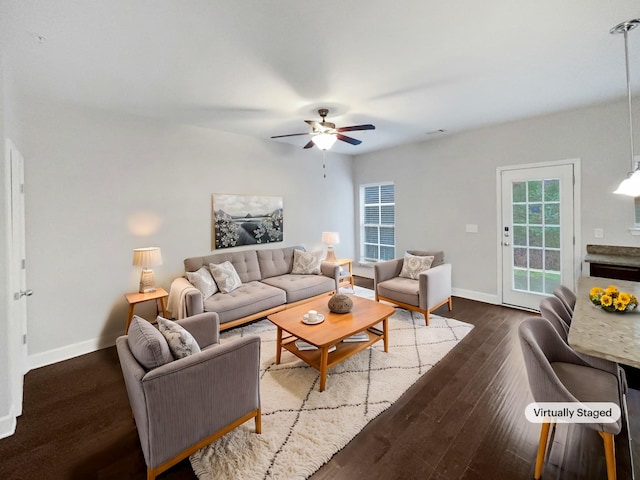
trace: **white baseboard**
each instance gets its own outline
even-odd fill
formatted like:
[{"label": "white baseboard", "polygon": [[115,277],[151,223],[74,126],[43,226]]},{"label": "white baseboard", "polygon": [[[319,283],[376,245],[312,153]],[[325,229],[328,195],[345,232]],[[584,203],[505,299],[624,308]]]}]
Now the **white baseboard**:
[{"label": "white baseboard", "polygon": [[500,303],[497,294],[489,294],[482,292],[473,291],[469,290],[453,288],[452,291],[453,296],[469,299],[491,304],[499,305]]},{"label": "white baseboard", "polygon": [[69,359],[105,348],[113,346],[117,337],[123,334],[120,331],[94,339],[81,342],[39,353],[33,355],[29,355],[28,359],[29,369],[34,369]]},{"label": "white baseboard", "polygon": [[[28,356],[29,369],[34,369],[69,359],[105,348],[113,346],[117,337],[123,334],[121,332],[114,332],[111,334],[98,338],[77,343]],[[451,293],[455,296],[469,299],[491,304],[499,304],[497,295],[462,289],[453,288]]]},{"label": "white baseboard", "polygon": [[8,415],[0,418],[0,439],[5,438],[11,436],[15,433],[17,423],[16,418],[12,410]]}]

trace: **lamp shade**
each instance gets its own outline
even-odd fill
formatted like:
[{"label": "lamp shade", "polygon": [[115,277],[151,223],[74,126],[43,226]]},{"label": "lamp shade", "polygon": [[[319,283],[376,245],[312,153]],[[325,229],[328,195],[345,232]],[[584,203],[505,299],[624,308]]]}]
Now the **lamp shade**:
[{"label": "lamp shade", "polygon": [[618,194],[634,197],[640,196],[640,170],[636,170],[631,176],[623,180],[618,187],[613,193]]},{"label": "lamp shade", "polygon": [[312,137],[312,140],[315,145],[322,150],[327,150],[331,148],[337,139],[336,135],[324,133],[320,134]]},{"label": "lamp shade", "polygon": [[133,266],[140,266],[143,268],[148,268],[156,266],[163,264],[162,263],[161,251],[159,247],[147,247],[145,248],[140,248],[134,249],[133,262]]},{"label": "lamp shade", "polygon": [[334,245],[339,243],[339,233],[337,232],[323,232],[322,235],[322,243],[330,245]]}]

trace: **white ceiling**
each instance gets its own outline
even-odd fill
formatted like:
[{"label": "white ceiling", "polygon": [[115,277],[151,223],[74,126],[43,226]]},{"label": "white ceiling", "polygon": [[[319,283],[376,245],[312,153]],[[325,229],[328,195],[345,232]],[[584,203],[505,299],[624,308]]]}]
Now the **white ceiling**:
[{"label": "white ceiling", "polygon": [[[5,87],[11,93],[164,119],[263,138],[275,135],[310,131],[304,119],[316,119],[319,106],[331,109],[328,119],[341,126],[373,122],[377,130],[350,134],[364,142],[358,147],[339,142],[331,150],[354,154],[437,137],[426,133],[444,128],[449,133],[626,97],[623,36],[608,34],[611,26],[640,16],[639,0],[395,0],[326,0],[319,2],[300,0],[0,0],[0,37]],[[640,28],[628,34],[633,88],[640,92]],[[304,146],[307,136],[276,140]]]}]

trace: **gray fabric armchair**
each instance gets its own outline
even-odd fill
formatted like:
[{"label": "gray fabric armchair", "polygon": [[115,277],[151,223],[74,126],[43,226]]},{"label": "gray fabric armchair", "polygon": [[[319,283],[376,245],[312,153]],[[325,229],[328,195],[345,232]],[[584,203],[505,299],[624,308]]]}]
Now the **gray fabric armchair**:
[{"label": "gray fabric armchair", "polygon": [[452,311],[451,264],[444,263],[444,252],[440,251],[433,252],[409,250],[407,253],[420,256],[435,256],[431,268],[421,273],[417,280],[398,276],[402,271],[404,259],[402,258],[381,262],[374,265],[374,280],[375,300],[380,301],[386,301],[397,305],[403,308],[423,313],[427,327],[429,323],[429,314],[441,306],[448,304],[448,308]]},{"label": "gray fabric armchair", "polygon": [[250,336],[225,344],[218,344],[219,326],[217,313],[210,312],[189,317],[177,322],[195,338],[202,351],[180,359],[172,360],[150,369],[140,364],[137,358],[149,359],[149,352],[140,354],[140,343],[160,333],[150,324],[141,326],[142,334],[135,337],[136,333],[130,330],[128,335],[117,338],[116,346],[147,469],[147,480],[154,479],[157,475],[248,420],[254,418],[256,432],[261,433],[259,373],[260,339],[256,336]]},{"label": "gray fabric armchair", "polygon": [[[524,320],[519,327],[519,336],[531,392],[536,402],[611,402],[620,406],[620,386],[616,375],[590,366],[570,348],[558,334],[550,322],[541,317],[531,317]],[[614,436],[621,431],[622,419],[614,423],[584,423],[583,425],[598,432],[602,438],[604,445],[608,479],[615,480],[616,474]],[[542,470],[550,428],[555,428],[555,422],[548,421],[542,424],[536,461],[534,479],[540,479]]]}]

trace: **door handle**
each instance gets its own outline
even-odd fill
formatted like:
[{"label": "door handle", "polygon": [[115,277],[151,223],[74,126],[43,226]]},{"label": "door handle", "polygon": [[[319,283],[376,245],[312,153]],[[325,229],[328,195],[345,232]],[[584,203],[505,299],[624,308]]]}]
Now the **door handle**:
[{"label": "door handle", "polygon": [[507,241],[506,241],[502,243],[504,244],[502,245],[506,246],[510,246],[510,243]]},{"label": "door handle", "polygon": [[14,293],[14,300],[18,300],[22,297],[24,296],[28,296],[28,297],[33,295],[33,290],[29,289],[27,290],[21,290],[18,292]]}]

